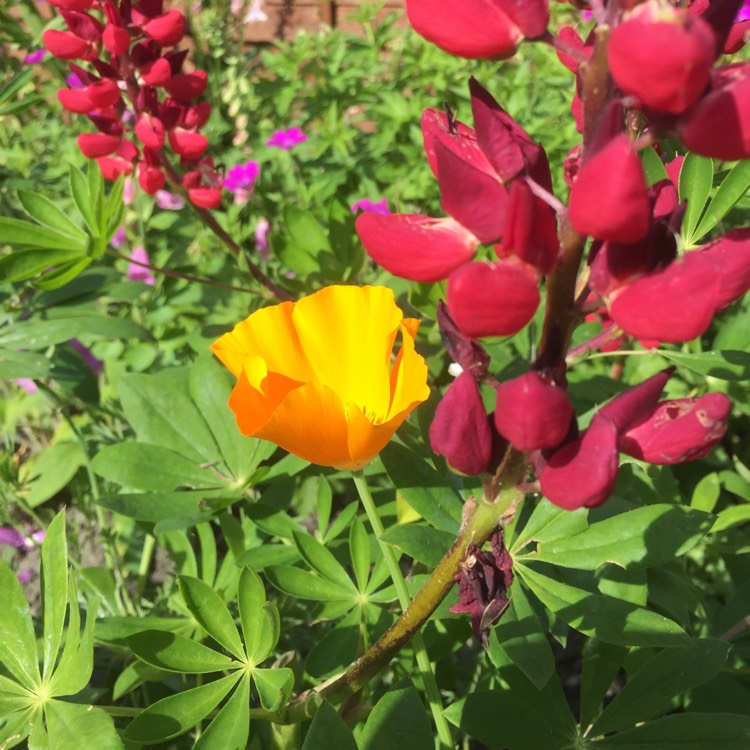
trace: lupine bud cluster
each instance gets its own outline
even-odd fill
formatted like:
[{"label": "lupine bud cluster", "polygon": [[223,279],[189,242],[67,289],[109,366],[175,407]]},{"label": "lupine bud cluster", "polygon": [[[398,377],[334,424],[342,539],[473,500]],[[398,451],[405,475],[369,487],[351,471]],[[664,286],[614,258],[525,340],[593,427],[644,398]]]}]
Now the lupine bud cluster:
[{"label": "lupine bud cluster", "polygon": [[[649,185],[639,152],[666,137],[678,137],[689,150],[721,160],[750,158],[750,63],[716,66],[721,54],[741,48],[748,22],[735,22],[741,1],[677,3],[666,0],[637,0],[598,7],[608,26],[584,41],[569,27],[556,38],[547,31],[547,1],[479,0],[454,5],[424,0],[406,0],[409,17],[416,30],[443,49],[465,57],[496,57],[511,54],[522,40],[537,39],[556,45],[561,61],[577,76],[573,112],[584,141],[570,152],[564,168],[570,192],[567,208],[554,197],[546,154],[474,79],[470,84],[474,129],[456,120],[450,111],[426,110],[421,120],[426,157],[439,183],[444,219],[410,214],[360,214],[355,225],[369,256],[391,273],[418,282],[447,281],[437,315],[444,346],[460,372],[437,407],[430,431],[431,446],[456,470],[473,476],[495,471],[507,446],[525,453],[543,495],[562,508],[593,507],[607,500],[615,486],[622,454],[653,464],[675,464],[705,456],[724,436],[731,405],[723,393],[660,401],[673,370],[666,370],[612,398],[581,424],[567,393],[566,358],[572,329],[593,311],[613,329],[599,341],[614,348],[625,335],[649,346],[690,341],[706,332],[715,314],[750,290],[750,227],[732,230],[698,250],[680,253],[677,239],[685,209],[677,190],[682,157],[665,166],[668,179]],[[544,279],[548,306],[540,354],[525,374],[499,383],[490,373],[491,360],[477,338],[514,335],[530,322],[540,302],[540,284]],[[586,98],[587,77],[595,64],[599,70],[598,104]],[[495,411],[488,415],[481,394],[482,387],[496,389]],[[475,260],[482,244],[492,246],[496,260]],[[560,283],[567,284],[568,300],[560,304]],[[578,253],[571,277],[570,252]]]},{"label": "lupine bud cluster", "polygon": [[[164,187],[169,166],[165,153],[167,146],[178,157],[184,170],[182,184],[193,204],[205,208],[216,208],[221,200],[222,178],[206,155],[208,139],[200,132],[210,116],[211,107],[207,101],[199,101],[207,86],[207,73],[199,70],[188,72],[184,70],[187,52],[174,49],[186,32],[185,16],[178,10],[165,10],[160,0],[50,0],[59,9],[67,27],[67,31],[49,30],[43,34],[44,44],[53,55],[68,62],[74,77],[70,87],[58,90],[58,98],[65,109],[88,117],[97,132],[81,134],[78,139],[79,148],[88,157],[96,160],[105,178],[110,180],[136,172],[140,187],[151,196]],[[88,62],[88,69],[73,61]]]}]

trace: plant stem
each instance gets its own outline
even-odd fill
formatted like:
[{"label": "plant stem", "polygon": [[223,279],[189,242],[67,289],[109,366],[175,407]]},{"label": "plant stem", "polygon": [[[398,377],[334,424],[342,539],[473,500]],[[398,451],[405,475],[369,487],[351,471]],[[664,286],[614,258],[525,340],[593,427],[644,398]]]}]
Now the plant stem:
[{"label": "plant stem", "polygon": [[[403,610],[407,610],[411,602],[405,579],[391,547],[382,538],[385,532],[363,471],[353,472],[354,482],[385,561],[396,590],[399,601]],[[443,707],[439,690],[421,633],[417,631],[413,637],[413,642],[416,659],[437,731],[441,749],[449,750],[454,747],[449,724],[443,714]]]},{"label": "plant stem", "polygon": [[416,634],[437,608],[454,585],[455,577],[471,543],[480,546],[488,540],[506,513],[523,498],[523,492],[517,485],[523,478],[526,471],[526,458],[524,453],[510,449],[484,497],[478,502],[472,514],[464,523],[455,542],[395,624],[343,674],[300,696],[279,714],[278,721],[289,723],[302,721],[312,716],[323,698],[339,701],[362,687],[389,662],[394,655]]}]

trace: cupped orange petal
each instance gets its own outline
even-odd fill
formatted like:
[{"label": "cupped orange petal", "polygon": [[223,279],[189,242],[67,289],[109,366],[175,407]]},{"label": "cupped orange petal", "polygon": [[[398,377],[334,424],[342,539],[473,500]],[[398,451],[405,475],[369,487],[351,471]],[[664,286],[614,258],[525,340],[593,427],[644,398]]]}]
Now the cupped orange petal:
[{"label": "cupped orange petal", "polygon": [[400,414],[409,412],[416,406],[429,398],[429,388],[427,384],[427,366],[422,356],[416,352],[414,343],[419,325],[419,321],[412,319],[405,319],[401,327],[402,344],[391,374],[390,382],[391,392],[391,399],[388,414],[388,421],[396,419]]},{"label": "cupped orange petal", "polygon": [[402,311],[396,306],[392,290],[385,287],[330,286],[296,303],[293,319],[300,343],[317,380],[337,393],[344,404],[353,404],[363,409],[377,421],[381,421],[387,416],[390,400],[390,370],[393,345],[402,317]]}]

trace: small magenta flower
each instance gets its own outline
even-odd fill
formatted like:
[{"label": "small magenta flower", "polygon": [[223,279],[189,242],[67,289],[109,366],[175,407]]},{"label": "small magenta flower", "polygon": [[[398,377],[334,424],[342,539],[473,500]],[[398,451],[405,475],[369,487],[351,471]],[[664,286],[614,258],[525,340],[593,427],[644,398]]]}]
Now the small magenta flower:
[{"label": "small magenta flower", "polygon": [[71,73],[65,80],[65,81],[69,88],[78,90],[86,88],[86,85],[80,78],[76,73]]},{"label": "small magenta flower", "polygon": [[257,161],[249,161],[244,164],[238,164],[230,168],[224,180],[223,187],[234,194],[234,202],[238,205],[244,205],[249,202],[252,196],[255,182],[260,174],[260,167]]},{"label": "small magenta flower", "polygon": [[127,235],[124,226],[120,226],[117,230],[113,236],[110,241],[110,245],[115,249],[120,249],[127,241]]},{"label": "small magenta flower", "polygon": [[146,250],[143,246],[136,246],[133,250],[130,257],[131,261],[128,266],[128,280],[133,281],[141,282],[151,286],[155,286],[155,279],[150,269],[139,264],[149,264],[150,262],[148,254]]},{"label": "small magenta flower", "polygon": [[34,532],[27,536],[16,529],[11,527],[0,527],[0,544],[26,550],[32,549],[43,541],[45,537],[45,531],[40,531]]},{"label": "small magenta flower", "polygon": [[123,203],[126,207],[134,203],[136,196],[136,190],[135,183],[131,177],[127,177],[124,179],[123,190]]},{"label": "small magenta flower", "polygon": [[93,354],[90,349],[78,340],[72,338],[69,342],[70,346],[78,352],[95,375],[99,375],[103,371],[104,363]]},{"label": "small magenta flower", "polygon": [[[38,392],[38,387],[35,382],[31,379],[27,378],[19,378],[15,380],[16,384],[24,390],[29,394],[32,395]],[[0,544],[2,541],[0,538]]]},{"label": "small magenta flower", "polygon": [[30,65],[37,64],[41,63],[44,59],[46,54],[46,49],[42,49],[33,51],[27,55],[24,59],[25,63]]},{"label": "small magenta flower", "polygon": [[738,23],[742,21],[750,20],[750,0],[744,0],[743,5],[740,9],[735,19],[735,23]]},{"label": "small magenta flower", "polygon": [[286,130],[278,130],[273,133],[271,137],[266,141],[266,145],[279,148],[283,150],[288,151],[300,144],[308,140],[308,136],[298,127],[293,127]]},{"label": "small magenta flower", "polygon": [[364,212],[370,212],[383,215],[390,215],[391,213],[388,207],[388,201],[386,197],[378,201],[371,201],[370,199],[364,198],[354,202],[351,207],[353,213],[357,213],[359,209]]},{"label": "small magenta flower", "polygon": [[265,218],[261,218],[256,225],[255,232],[255,236],[256,250],[259,256],[262,260],[267,261],[270,257],[270,244],[268,238],[268,234],[270,230],[270,222]]},{"label": "small magenta flower", "polygon": [[165,190],[157,190],[155,194],[155,201],[158,207],[165,210],[179,210],[183,208],[185,204],[184,199],[180,196]]}]

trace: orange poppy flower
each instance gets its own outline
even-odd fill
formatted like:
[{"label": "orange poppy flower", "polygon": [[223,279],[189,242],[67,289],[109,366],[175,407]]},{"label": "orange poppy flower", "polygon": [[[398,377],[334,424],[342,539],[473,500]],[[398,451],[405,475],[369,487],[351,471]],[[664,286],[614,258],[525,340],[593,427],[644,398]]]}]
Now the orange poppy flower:
[{"label": "orange poppy flower", "polygon": [[[383,287],[330,286],[294,303],[286,302],[256,311],[213,344],[211,350],[238,379],[228,402],[243,435],[265,439],[315,464],[354,470],[364,466],[384,447],[412,410],[429,397],[425,359],[415,352],[414,341],[419,324],[418,320],[404,318],[390,289]],[[402,344],[394,360],[393,347],[400,330]]]}]

